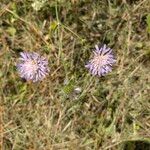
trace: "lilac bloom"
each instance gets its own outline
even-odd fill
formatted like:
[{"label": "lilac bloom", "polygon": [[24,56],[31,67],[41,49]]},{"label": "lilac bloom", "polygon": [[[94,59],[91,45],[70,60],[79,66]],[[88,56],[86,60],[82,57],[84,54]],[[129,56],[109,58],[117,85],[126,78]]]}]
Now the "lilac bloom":
[{"label": "lilac bloom", "polygon": [[98,45],[95,45],[95,50],[93,51],[94,55],[93,57],[88,63],[85,67],[88,68],[92,75],[94,75],[103,76],[109,72],[113,71],[112,70],[112,66],[116,61],[112,52],[112,49],[109,48],[104,45],[102,47],[98,47]]},{"label": "lilac bloom", "polygon": [[20,76],[22,78],[26,79],[27,81],[30,80],[34,82],[40,81],[41,80],[45,78],[49,71],[48,66],[48,62],[45,57],[43,57],[38,54],[34,52],[21,52],[20,55],[21,57],[19,58],[20,62],[17,65],[17,69]]}]

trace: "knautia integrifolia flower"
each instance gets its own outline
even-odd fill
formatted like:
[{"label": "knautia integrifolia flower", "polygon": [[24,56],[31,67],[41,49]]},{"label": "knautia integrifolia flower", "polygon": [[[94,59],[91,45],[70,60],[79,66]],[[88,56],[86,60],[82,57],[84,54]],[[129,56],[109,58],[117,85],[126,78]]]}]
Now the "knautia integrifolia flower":
[{"label": "knautia integrifolia flower", "polygon": [[102,47],[98,47],[98,45],[95,45],[95,50],[93,51],[94,55],[93,57],[88,63],[85,67],[88,68],[91,73],[91,74],[101,76],[103,76],[109,72],[113,71],[112,70],[112,66],[116,61],[112,52],[112,49],[109,48],[104,45]]},{"label": "knautia integrifolia flower", "polygon": [[20,60],[18,64],[17,65],[17,69],[20,76],[22,78],[28,81],[32,81],[34,82],[39,81],[45,78],[49,71],[48,66],[48,62],[46,58],[34,52],[21,52],[20,55],[21,57],[18,59]]}]

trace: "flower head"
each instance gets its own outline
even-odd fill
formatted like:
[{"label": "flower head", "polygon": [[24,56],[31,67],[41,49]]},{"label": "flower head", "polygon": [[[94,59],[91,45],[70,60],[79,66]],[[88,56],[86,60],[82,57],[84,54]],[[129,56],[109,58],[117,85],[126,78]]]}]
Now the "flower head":
[{"label": "flower head", "polygon": [[48,66],[48,62],[45,58],[34,52],[21,52],[20,55],[21,57],[18,59],[21,61],[17,64],[17,68],[18,72],[22,79],[23,78],[27,80],[32,80],[34,82],[41,80],[47,75],[49,71]]},{"label": "flower head", "polygon": [[104,45],[103,46],[99,48],[98,45],[95,45],[95,48],[97,48],[93,51],[94,55],[93,57],[88,63],[85,67],[89,69],[91,73],[91,74],[101,76],[103,76],[109,72],[113,71],[112,70],[112,66],[116,61],[112,52],[112,49],[109,48]]}]

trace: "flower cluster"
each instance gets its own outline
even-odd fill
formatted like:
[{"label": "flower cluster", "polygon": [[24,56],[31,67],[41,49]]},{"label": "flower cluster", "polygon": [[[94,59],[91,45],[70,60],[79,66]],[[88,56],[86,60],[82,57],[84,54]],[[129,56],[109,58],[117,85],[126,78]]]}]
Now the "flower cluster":
[{"label": "flower cluster", "polygon": [[[28,81],[30,80],[31,81],[36,82],[41,80],[45,78],[49,71],[47,59],[34,52],[21,52],[20,55],[21,57],[19,58],[20,62],[17,65],[17,69],[19,74],[21,78],[23,78]],[[90,73],[93,75],[103,76],[112,71],[112,66],[116,61],[112,52],[112,49],[109,48],[104,45],[101,47],[100,48],[97,44],[95,47],[95,49],[93,52],[94,54],[92,59],[90,60],[89,61],[85,67],[89,69]]]}]

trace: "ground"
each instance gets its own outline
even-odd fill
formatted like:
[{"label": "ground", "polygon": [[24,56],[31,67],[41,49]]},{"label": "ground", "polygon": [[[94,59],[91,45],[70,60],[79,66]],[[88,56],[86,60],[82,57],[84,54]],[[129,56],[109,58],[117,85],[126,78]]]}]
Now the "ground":
[{"label": "ground", "polygon": [[[2,150],[95,150],[150,150],[150,144],[150,65],[150,0],[11,0],[1,0],[0,3],[0,98],[0,115],[1,119],[0,124],[1,133],[0,142]],[[25,81],[19,77],[16,67],[19,55],[21,51],[36,52],[46,57],[49,62],[50,73],[43,81],[34,83]],[[93,76],[88,71],[85,66],[92,54],[95,44],[107,44],[113,51],[117,60],[112,72],[103,77]]]}]

